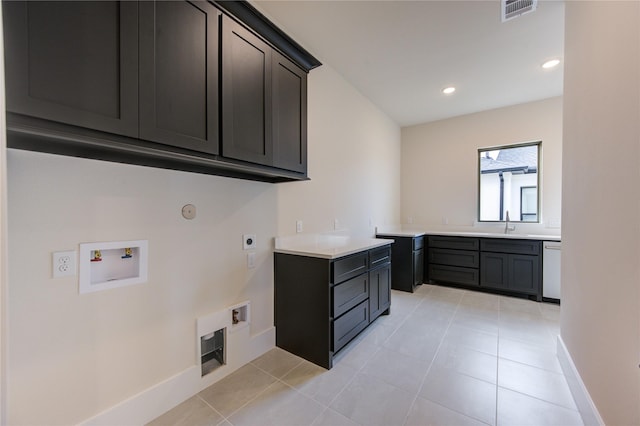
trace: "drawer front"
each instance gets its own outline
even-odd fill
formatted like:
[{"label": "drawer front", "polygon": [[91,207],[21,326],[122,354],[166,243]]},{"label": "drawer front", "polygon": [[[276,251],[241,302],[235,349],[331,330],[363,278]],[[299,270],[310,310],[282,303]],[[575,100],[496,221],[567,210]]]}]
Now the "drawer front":
[{"label": "drawer front", "polygon": [[368,252],[365,251],[360,253],[336,260],[332,264],[332,283],[336,284],[347,280],[363,273],[368,270]]},{"label": "drawer front", "polygon": [[365,301],[355,307],[338,319],[333,321],[333,351],[337,352],[364,329],[369,325],[369,314],[368,301]]},{"label": "drawer front", "polygon": [[364,301],[368,298],[368,274],[363,274],[333,287],[333,316],[335,319],[355,306]]},{"label": "drawer front", "polygon": [[413,250],[418,250],[423,248],[424,246],[424,237],[422,236],[418,237],[415,237],[413,241]]},{"label": "drawer front", "polygon": [[429,248],[443,248],[447,249],[470,250],[479,250],[480,245],[478,238],[466,237],[458,237],[436,236],[429,236],[428,240]]},{"label": "drawer front", "polygon": [[387,246],[382,248],[374,249],[369,252],[369,260],[370,270],[375,268],[391,261],[391,248]]},{"label": "drawer front", "polygon": [[429,256],[429,263],[472,268],[479,268],[479,251],[470,251],[432,248],[428,250]]},{"label": "drawer front", "polygon": [[479,285],[479,269],[466,268],[443,265],[429,265],[429,279],[432,280],[453,283],[471,285]]},{"label": "drawer front", "polygon": [[542,241],[530,240],[492,239],[480,239],[481,247],[481,251],[517,254],[540,255],[541,249]]}]

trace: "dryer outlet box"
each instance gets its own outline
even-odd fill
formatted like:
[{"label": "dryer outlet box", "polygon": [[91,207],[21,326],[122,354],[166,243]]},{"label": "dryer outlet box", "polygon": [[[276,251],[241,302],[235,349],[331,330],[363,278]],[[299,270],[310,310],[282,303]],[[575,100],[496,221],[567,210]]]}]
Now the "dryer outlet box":
[{"label": "dryer outlet box", "polygon": [[256,235],[254,234],[244,234],[243,237],[243,250],[246,250],[255,249],[257,244],[256,239]]}]

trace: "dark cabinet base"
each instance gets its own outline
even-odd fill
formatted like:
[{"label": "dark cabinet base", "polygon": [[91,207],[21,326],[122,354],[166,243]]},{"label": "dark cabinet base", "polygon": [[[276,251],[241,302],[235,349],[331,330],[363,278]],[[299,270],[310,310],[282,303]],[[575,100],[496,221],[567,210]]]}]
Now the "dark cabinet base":
[{"label": "dark cabinet base", "polygon": [[428,258],[426,264],[429,282],[457,286],[513,296],[522,296],[542,301],[541,266],[541,241],[530,240],[495,238],[483,238],[448,236],[429,236]]}]

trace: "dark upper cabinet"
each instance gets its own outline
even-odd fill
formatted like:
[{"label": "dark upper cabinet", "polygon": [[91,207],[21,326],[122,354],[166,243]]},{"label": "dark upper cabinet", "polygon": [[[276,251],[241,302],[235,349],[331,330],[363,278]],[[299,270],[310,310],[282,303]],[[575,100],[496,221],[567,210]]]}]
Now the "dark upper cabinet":
[{"label": "dark upper cabinet", "polygon": [[225,16],[222,20],[222,153],[224,157],[266,165],[273,165],[273,154],[271,92],[272,86],[271,47],[244,27]]},{"label": "dark upper cabinet", "polygon": [[273,124],[274,166],[284,169],[306,173],[307,169],[307,74],[284,56],[274,51],[273,56],[273,84],[272,91],[273,105],[272,109],[273,117]]},{"label": "dark upper cabinet", "polygon": [[164,144],[211,154],[218,154],[219,138],[219,85],[218,78],[219,56],[219,27],[221,12],[208,2],[166,1],[140,2],[140,138]]},{"label": "dark upper cabinet", "polygon": [[306,179],[307,160],[306,143],[306,109],[307,71],[321,64],[245,1],[220,2],[192,1],[15,1],[3,0],[7,113],[7,147],[271,182]]},{"label": "dark upper cabinet", "polygon": [[3,5],[6,67],[6,98],[8,111],[68,124],[138,138],[138,3],[123,1],[80,2],[34,1],[23,2],[5,1]]}]

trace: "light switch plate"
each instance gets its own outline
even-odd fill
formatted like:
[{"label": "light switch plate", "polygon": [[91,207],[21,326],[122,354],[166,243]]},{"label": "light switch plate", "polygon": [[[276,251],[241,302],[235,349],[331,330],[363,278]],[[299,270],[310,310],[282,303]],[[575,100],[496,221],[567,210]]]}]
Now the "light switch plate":
[{"label": "light switch plate", "polygon": [[256,235],[254,234],[244,234],[243,237],[243,250],[246,250],[255,249],[256,245],[257,245],[256,240]]}]

